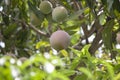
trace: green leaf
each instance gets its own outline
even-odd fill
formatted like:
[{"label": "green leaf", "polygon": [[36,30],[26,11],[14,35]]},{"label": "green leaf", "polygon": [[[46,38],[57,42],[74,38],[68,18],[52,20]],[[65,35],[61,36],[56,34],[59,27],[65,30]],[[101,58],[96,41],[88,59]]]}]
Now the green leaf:
[{"label": "green leaf", "polygon": [[79,16],[87,9],[89,9],[87,8],[89,7],[85,8],[76,12],[73,14],[72,14],[66,19],[67,21],[70,20],[78,19]]},{"label": "green leaf", "polygon": [[86,75],[89,79],[94,80],[94,76],[93,76],[91,71],[86,68],[81,67],[79,70],[80,71]]},{"label": "green leaf", "polygon": [[110,21],[106,23],[105,28],[103,31],[102,36],[105,47],[109,50],[113,49],[112,48],[112,31],[114,23],[114,20],[110,20]]},{"label": "green leaf", "polygon": [[118,73],[115,78],[114,80],[120,80],[120,73]]},{"label": "green leaf", "polygon": [[0,4],[1,4],[3,0],[0,0]]},{"label": "green leaf", "polygon": [[43,16],[45,15],[41,13],[43,12],[41,12],[29,1],[28,0],[28,4],[30,8],[40,20],[42,22],[43,21],[45,16]]},{"label": "green leaf", "polygon": [[12,78],[11,71],[9,67],[3,68],[5,67],[0,67],[0,74],[1,72],[0,79],[3,80],[12,80]]},{"label": "green leaf", "polygon": [[8,27],[9,24],[9,17],[5,15],[2,14],[2,18],[4,22]]},{"label": "green leaf", "polygon": [[94,7],[93,3],[94,4],[95,3],[94,0],[86,0],[87,3],[90,8],[93,9]]},{"label": "green leaf", "polygon": [[72,35],[76,33],[76,31],[72,30],[66,31],[70,34],[68,35]]},{"label": "green leaf", "polygon": [[[17,46],[22,45],[24,44],[25,45],[24,43],[28,40],[29,34],[29,32],[30,34],[29,29],[25,28],[27,29],[22,29],[22,28],[17,32],[16,36],[17,42]],[[24,36],[23,37],[23,35],[24,35]]]},{"label": "green leaf", "polygon": [[117,11],[119,14],[120,12],[120,0],[114,0],[113,7],[113,9]]},{"label": "green leaf", "polygon": [[115,80],[114,78],[115,74],[114,76],[114,70],[113,66],[109,64],[109,63],[102,60],[101,59],[102,64],[104,64],[107,68],[108,73],[111,79],[111,80]]},{"label": "green leaf", "polygon": [[8,26],[7,26],[4,31],[4,33],[3,31],[4,36],[8,38],[9,37],[14,33],[17,28],[17,25],[16,24],[12,24]]},{"label": "green leaf", "polygon": [[61,70],[60,72],[65,75],[68,76],[74,75],[75,73],[75,71],[73,70],[67,69],[69,70]]},{"label": "green leaf", "polygon": [[73,79],[76,80],[87,80],[87,76],[84,74],[80,74],[82,75],[78,75]]},{"label": "green leaf", "polygon": [[114,0],[107,0],[108,9],[109,13],[111,9],[113,4]]},{"label": "green leaf", "polygon": [[85,57],[87,57],[90,61],[92,58],[88,50],[89,50],[90,44],[86,45],[85,45],[81,51],[84,58]]},{"label": "green leaf", "polygon": [[104,5],[106,5],[107,4],[107,0],[101,0]]},{"label": "green leaf", "polygon": [[70,69],[74,69],[79,65],[80,61],[81,58],[77,57],[72,61],[70,68]]},{"label": "green leaf", "polygon": [[101,25],[104,25],[106,22],[106,15],[104,13],[99,16],[99,21]]},{"label": "green leaf", "polygon": [[68,53],[66,50],[61,50],[60,53],[61,53],[66,57],[68,57],[69,54]]},{"label": "green leaf", "polygon": [[71,38],[71,42],[72,44],[76,44],[79,40],[80,38],[80,34],[76,33],[72,35]]},{"label": "green leaf", "polygon": [[80,24],[85,20],[77,21],[70,20],[68,21],[67,21],[64,28],[63,29],[68,31],[69,30],[78,30],[80,28]]},{"label": "green leaf", "polygon": [[38,48],[45,46],[43,47],[49,46],[49,43],[45,41],[39,41],[36,45],[36,49],[40,49]]},{"label": "green leaf", "polygon": [[59,72],[56,72],[54,73],[50,76],[48,76],[50,77],[45,80],[70,80],[67,76]]}]

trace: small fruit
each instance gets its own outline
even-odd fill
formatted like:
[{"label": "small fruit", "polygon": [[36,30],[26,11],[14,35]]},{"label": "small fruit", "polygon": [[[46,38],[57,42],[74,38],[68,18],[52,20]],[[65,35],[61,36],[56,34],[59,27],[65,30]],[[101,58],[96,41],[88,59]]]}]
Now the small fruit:
[{"label": "small fruit", "polygon": [[66,17],[67,19],[68,14],[67,10],[65,10],[67,9],[62,6],[59,6],[55,8],[52,12],[52,17],[54,21],[58,22],[63,21]]},{"label": "small fruit", "polygon": [[51,47],[58,51],[64,49],[66,49],[68,46],[70,42],[70,37],[68,33],[64,31],[60,30],[59,30],[55,32],[51,35],[50,39],[50,43]]},{"label": "small fruit", "polygon": [[116,36],[116,40],[118,44],[119,43],[120,45],[120,32],[118,32]]},{"label": "small fruit", "polygon": [[48,13],[52,12],[52,7],[53,7],[51,3],[48,1],[42,1],[39,6],[41,12],[45,14],[50,14]]},{"label": "small fruit", "polygon": [[32,12],[30,14],[30,20],[32,24],[36,26],[41,24],[41,20]]}]

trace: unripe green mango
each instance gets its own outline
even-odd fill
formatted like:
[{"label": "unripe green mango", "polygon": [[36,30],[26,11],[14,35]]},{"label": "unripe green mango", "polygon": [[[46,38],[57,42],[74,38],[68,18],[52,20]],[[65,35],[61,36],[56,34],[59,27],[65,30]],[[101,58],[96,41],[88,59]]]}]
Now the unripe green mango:
[{"label": "unripe green mango", "polygon": [[68,11],[66,10],[67,9],[62,6],[57,6],[59,7],[54,8],[52,12],[52,16],[53,20],[57,22],[61,22],[61,21],[65,20],[65,17],[66,19],[68,15]]},{"label": "unripe green mango", "polygon": [[51,2],[47,1],[42,1],[39,6],[40,10],[43,14],[50,14],[48,13],[52,12],[52,10],[53,6],[52,6]]}]

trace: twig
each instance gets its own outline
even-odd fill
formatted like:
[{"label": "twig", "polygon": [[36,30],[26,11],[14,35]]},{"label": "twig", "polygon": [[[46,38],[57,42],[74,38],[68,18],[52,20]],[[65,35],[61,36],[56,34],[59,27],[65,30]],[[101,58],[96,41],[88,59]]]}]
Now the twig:
[{"label": "twig", "polygon": [[50,36],[46,33],[38,29],[34,26],[31,24],[25,23],[24,21],[16,19],[17,18],[9,17],[10,16],[5,13],[1,11],[0,12],[0,13],[8,17],[17,22],[22,24],[27,27],[29,27],[33,30],[39,34],[43,36],[49,37]]},{"label": "twig", "polygon": [[75,0],[73,0],[74,4],[78,11],[79,9],[80,11],[80,7],[77,1]]},{"label": "twig", "polygon": [[82,28],[84,33],[84,37],[86,41],[86,45],[87,44],[89,43],[88,38],[88,32],[87,25],[84,23],[83,22]]},{"label": "twig", "polygon": [[[97,27],[99,23],[99,21],[95,20],[93,26],[92,24],[91,28],[86,35],[88,37],[90,37],[94,32],[95,34],[95,32],[97,29]],[[83,37],[82,35],[82,40],[86,39],[85,34]]]},{"label": "twig", "polygon": [[37,29],[36,27],[31,24],[27,24],[30,28],[39,34],[44,36],[49,37],[49,34],[46,33],[42,31]]}]

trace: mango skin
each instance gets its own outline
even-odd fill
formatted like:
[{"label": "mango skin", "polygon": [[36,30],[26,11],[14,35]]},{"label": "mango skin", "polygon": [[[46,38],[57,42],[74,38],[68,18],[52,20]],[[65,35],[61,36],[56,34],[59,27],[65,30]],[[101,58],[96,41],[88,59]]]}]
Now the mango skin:
[{"label": "mango skin", "polygon": [[48,14],[52,12],[52,8],[53,8],[52,4],[48,1],[42,1],[39,6],[40,10],[43,14]]},{"label": "mango skin", "polygon": [[66,19],[68,15],[68,11],[66,10],[67,9],[62,6],[57,6],[59,7],[54,8],[52,12],[52,19],[57,22],[60,22]]},{"label": "mango skin", "polygon": [[116,35],[116,40],[119,45],[120,43],[120,33],[119,31]]},{"label": "mango skin", "polygon": [[58,51],[64,49],[68,48],[70,41],[70,35],[66,32],[62,30],[59,30],[55,32],[50,36],[50,43],[51,47]]}]

